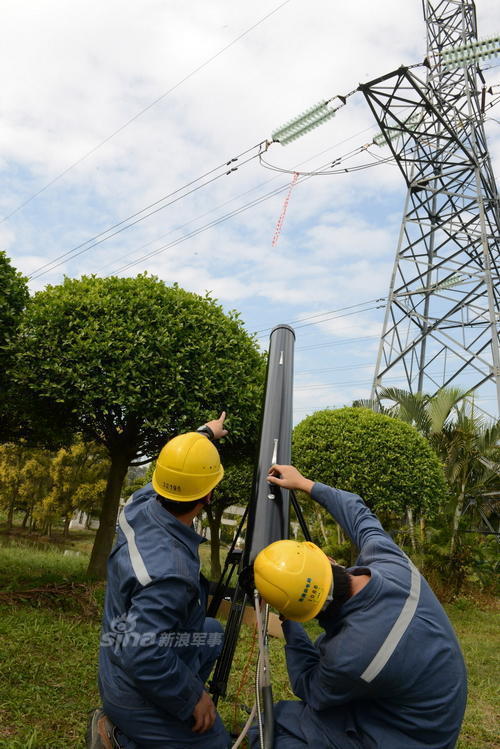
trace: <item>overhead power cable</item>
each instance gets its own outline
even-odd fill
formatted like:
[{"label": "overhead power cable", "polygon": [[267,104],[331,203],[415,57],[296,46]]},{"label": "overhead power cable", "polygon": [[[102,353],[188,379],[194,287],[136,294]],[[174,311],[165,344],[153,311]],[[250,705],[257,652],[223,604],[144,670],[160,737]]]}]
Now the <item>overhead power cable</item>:
[{"label": "overhead power cable", "polygon": [[112,275],[123,272],[143,261],[147,260],[192,238],[207,230],[216,226],[240,214],[282,192],[289,186],[287,185],[275,189],[253,200],[194,230],[169,243],[166,244],[116,269],[111,273],[106,275]]},{"label": "overhead power cable", "polygon": [[[317,313],[290,321],[286,324],[293,325],[297,323],[308,321],[319,317],[323,317],[326,315],[331,315],[340,312],[369,304],[385,301],[386,297],[377,298],[368,300],[355,304],[323,312]],[[255,331],[255,334],[264,333],[273,329],[274,325]],[[306,326],[298,326],[299,328]]]},{"label": "overhead power cable", "polygon": [[[349,385],[356,386],[367,384],[371,384],[373,381],[373,377],[370,379],[366,379],[354,381],[350,380],[340,382],[320,383],[315,384],[294,386],[294,391],[303,391],[345,386]],[[406,379],[404,375],[387,378],[387,382],[394,382],[405,381]],[[441,372],[429,373],[429,376],[439,376]]]},{"label": "overhead power cable", "polygon": [[[245,211],[289,189],[289,184],[287,183],[240,207],[171,242],[164,245],[116,269],[108,275],[113,275],[113,273],[120,273],[140,263],[166,251],[183,242],[194,237],[206,230],[212,228]],[[296,183],[301,183],[311,178],[314,174],[300,176]]]},{"label": "overhead power cable", "polygon": [[[72,259],[97,246],[184,198],[223,177],[231,174],[258,156],[261,143],[257,145],[204,174],[133,214],[122,220],[105,230],[54,258],[33,271],[29,278],[35,279],[53,270],[68,259]],[[255,154],[240,162],[240,158],[255,149]],[[219,173],[200,184],[196,184],[206,177],[219,171]],[[188,190],[192,185],[196,186]]]},{"label": "overhead power cable", "polygon": [[[232,173],[257,156],[260,158],[264,144],[269,145],[268,141],[263,141],[226,162],[211,170],[158,200],[81,243],[35,269],[29,277],[34,280],[62,265],[65,261],[76,257],[108,240],[185,197],[210,184],[221,177]],[[136,264],[175,245],[171,243],[158,249],[147,255],[143,256],[114,272],[119,272]],[[255,149],[255,154],[236,166],[231,166],[234,162],[238,162],[240,158]],[[352,155],[359,152],[359,148],[343,156],[338,157],[333,163],[341,163],[344,158],[348,158]],[[208,176],[215,173],[221,169],[225,171],[198,185],[196,183]],[[302,174],[305,178],[326,172],[321,172],[322,166],[316,171]],[[169,202],[164,201],[179,193],[183,193]],[[186,238],[198,235],[199,229],[195,233],[188,234]],[[214,224],[210,223],[205,226],[203,230],[210,228]],[[359,135],[373,128],[372,126],[360,132]],[[379,159],[380,164],[390,159]],[[353,136],[342,141],[341,143],[351,140]],[[191,190],[187,190],[191,185],[197,185]],[[341,169],[342,174],[350,169]],[[180,238],[174,242],[181,242],[184,238]],[[234,215],[230,214],[224,220]],[[355,170],[362,167],[354,167]],[[367,148],[364,145],[361,149]]]},{"label": "overhead power cable", "polygon": [[[294,386],[294,391],[299,391],[320,389],[330,387],[338,387],[348,385],[354,386],[367,384],[373,381],[373,378],[367,379],[353,381],[352,379],[346,381],[338,382],[320,383],[308,385],[298,385]],[[401,378],[395,378],[398,379],[403,379]]]},{"label": "overhead power cable", "polygon": [[[243,192],[238,194],[218,205],[180,225],[174,227],[167,232],[156,239],[150,240],[132,252],[138,251],[171,234],[176,231],[178,231],[226,206],[240,198],[244,197],[269,184],[277,179],[277,175]],[[299,167],[350,141],[370,130],[374,130],[376,126],[372,125],[329,147],[298,163],[296,167]],[[112,262],[100,267],[103,270],[113,265]],[[280,188],[280,192],[287,189],[288,185],[285,185]],[[146,256],[140,256],[135,259],[139,262]],[[207,224],[205,228],[210,228],[211,224]],[[270,196],[277,194],[273,192]],[[129,253],[126,257],[131,255],[133,253]],[[166,248],[166,245],[161,246]]]},{"label": "overhead power cable", "polygon": [[334,319],[343,318],[354,315],[361,314],[368,311],[379,309],[386,306],[382,304],[380,305],[376,305],[369,307],[364,307],[360,309],[350,312],[342,314],[338,314],[327,317],[321,320],[318,320],[300,325],[295,326],[295,330],[329,321]]},{"label": "overhead power cable", "polygon": [[183,84],[229,49],[289,3],[292,0],[285,0],[281,3],[209,58],[195,68],[183,78],[138,112],[108,136],[78,159],[63,170],[36,192],[0,220],[0,223],[6,221],[58,181],[69,172],[88,158],[101,148],[117,135],[164,99]]},{"label": "overhead power cable", "polygon": [[[300,176],[325,176],[350,173],[367,169],[384,164],[396,164],[394,157],[390,156],[381,158],[372,153],[368,150],[373,144],[369,143],[363,145],[344,155],[339,157],[332,162],[327,169],[317,170],[306,172],[278,167],[270,163],[263,158],[262,154],[259,155],[259,162],[264,168],[281,173],[288,174],[297,174]],[[345,161],[363,153],[365,152],[374,159],[374,161],[349,167],[335,168]]]},{"label": "overhead power cable", "polygon": [[294,372],[294,376],[300,376],[314,374],[321,374],[326,372],[355,370],[360,369],[373,368],[373,363],[368,363],[364,364],[357,362],[359,363],[339,367],[317,368],[306,370],[302,370]]},{"label": "overhead power cable", "polygon": [[[33,280],[49,272],[63,263],[57,261],[71,259],[94,247],[99,245],[121,232],[129,228],[182,198],[186,197],[219,178],[233,173],[241,166],[254,158],[254,156],[244,162],[234,165],[242,157],[254,150],[259,152],[263,145],[262,142],[221,164],[175,190],[84,241],[73,247],[34,270],[30,276]],[[273,181],[275,176],[254,188],[250,189],[193,219],[167,233],[184,228],[194,221],[205,216],[235,200]],[[300,166],[374,128],[374,124],[303,161],[297,165]],[[193,189],[183,193],[179,198],[168,203],[161,205],[165,201],[222,169],[222,173]],[[139,216],[137,221],[131,220]],[[142,246],[146,247],[151,241]],[[141,262],[142,257],[136,261]]]},{"label": "overhead power cable", "polygon": [[335,342],[331,342],[315,344],[305,346],[297,347],[297,350],[305,351],[323,348],[327,348],[350,344],[354,343],[358,341],[362,341],[380,339],[380,335],[371,335],[367,336],[359,336],[336,340]]},{"label": "overhead power cable", "polygon": [[[318,325],[322,323],[337,319],[344,318],[351,316],[378,309],[385,307],[386,305],[382,304],[369,307],[365,307],[357,310],[341,314],[337,314],[326,317],[324,319],[318,320],[300,325],[295,325],[293,330],[296,330],[314,325]],[[267,336],[261,335],[256,338],[264,338]]]},{"label": "overhead power cable", "polygon": [[[241,166],[250,161],[257,156],[261,157],[263,147],[270,145],[269,141],[263,141],[255,146],[243,152],[238,156],[211,170],[195,180],[176,190],[117,223],[82,243],[68,250],[34,270],[29,277],[34,280],[55,269],[68,259],[72,259],[102,243],[160,211],[172,204],[220,178],[235,171]],[[224,168],[253,150],[257,151],[254,155],[236,166],[230,167],[229,171],[216,175],[202,184],[195,184],[202,179],[214,173],[220,168]],[[169,202],[165,202],[168,198],[181,192],[191,185],[197,185],[192,190],[188,190]],[[339,157],[334,163],[341,163],[344,158],[349,158],[353,153],[357,153],[359,148],[343,157]],[[304,177],[315,176],[322,173],[318,170],[304,175]],[[337,171],[341,174],[351,170],[345,168]],[[391,159],[379,159],[377,163],[383,163]],[[139,258],[137,262],[147,259],[152,255]],[[353,168],[353,170],[367,167],[362,165]],[[153,253],[155,254],[167,248],[163,247]],[[345,104],[345,97],[339,97]],[[121,272],[122,268],[115,272]],[[356,92],[352,91],[349,96]],[[132,266],[128,263],[127,268]]]},{"label": "overhead power cable", "polygon": [[[241,166],[250,161],[257,156],[261,157],[263,147],[269,147],[270,141],[263,141],[255,146],[243,152],[238,156],[213,169],[182,187],[117,223],[86,241],[66,251],[52,260],[35,269],[29,277],[34,280],[53,270],[67,260],[78,256],[113,237],[172,204],[220,178],[237,170]],[[230,169],[185,192],[170,202],[163,203],[170,197],[178,193],[220,169],[228,166],[253,150],[257,152],[245,161]],[[361,149],[356,149],[344,157],[340,157],[333,163],[341,163],[344,158],[349,158],[353,153],[357,153]],[[305,177],[315,176],[321,172],[317,171],[302,175]],[[154,255],[164,250],[168,247],[163,247],[154,251]],[[151,255],[139,258],[136,262],[140,262],[144,259],[148,259]],[[383,163],[391,159],[379,159],[377,163]],[[343,101],[343,107],[347,97],[336,97]],[[344,173],[351,170],[343,168],[339,173]],[[354,170],[367,167],[359,166],[352,169]],[[356,91],[351,91],[348,96],[352,95]],[[122,268],[115,272],[121,272]],[[128,263],[127,268],[132,266]]]}]

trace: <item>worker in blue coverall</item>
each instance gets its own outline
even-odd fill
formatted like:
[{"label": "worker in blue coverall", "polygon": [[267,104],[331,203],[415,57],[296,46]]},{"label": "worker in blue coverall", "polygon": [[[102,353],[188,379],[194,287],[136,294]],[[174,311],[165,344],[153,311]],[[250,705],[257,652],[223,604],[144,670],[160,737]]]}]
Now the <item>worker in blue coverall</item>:
[{"label": "worker in blue coverall", "polygon": [[89,749],[150,749],[183,748],[226,749],[230,744],[230,738],[204,685],[222,648],[223,629],[217,620],[205,616],[209,585],[200,572],[199,546],[203,539],[192,529],[192,521],[210,501],[213,490],[225,473],[212,440],[225,436],[224,412],[220,418],[209,422],[197,431],[177,436],[168,442],[159,455],[151,483],[133,494],[120,515],[117,541],[109,558],[99,663],[99,685],[103,706],[91,715],[86,738]]},{"label": "worker in blue coverall", "polygon": [[[280,701],[275,707],[275,749],[361,749],[452,749],[456,744],[466,704],[466,670],[458,642],[445,612],[419,571],[383,529],[379,521],[358,496],[306,479],[293,466],[275,465],[270,470],[268,481],[289,489],[304,491],[330,512],[360,551],[355,566],[346,569],[336,564],[310,542],[278,541],[262,550],[254,561],[255,585],[264,599],[280,611],[283,625],[287,666],[292,688],[299,701]],[[325,631],[313,644],[299,622],[316,619]],[[258,746],[257,731],[253,728],[252,747]]]}]

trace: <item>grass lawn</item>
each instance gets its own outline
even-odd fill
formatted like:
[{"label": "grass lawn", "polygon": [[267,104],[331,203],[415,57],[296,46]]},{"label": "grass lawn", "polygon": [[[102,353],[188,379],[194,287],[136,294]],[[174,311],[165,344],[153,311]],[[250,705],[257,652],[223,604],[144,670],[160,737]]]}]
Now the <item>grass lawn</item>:
[{"label": "grass lawn", "polygon": [[[89,585],[84,582],[87,557],[64,557],[60,551],[27,549],[18,544],[0,548],[0,708],[0,748],[19,749],[82,749],[87,712],[99,703],[96,682],[97,650],[103,589],[101,585]],[[480,609],[473,601],[463,598],[446,607],[460,639],[469,669],[469,703],[458,749],[498,749],[498,663],[499,657],[498,612],[485,602]],[[240,726],[247,716],[237,705],[253,703],[253,658],[248,658],[252,651],[253,631],[244,626],[235,658],[227,701],[221,702],[220,711],[227,725]],[[281,641],[271,640],[274,699],[292,698],[285,670]],[[320,632],[318,625],[311,625],[311,637]],[[50,586],[59,585],[52,593]]]}]

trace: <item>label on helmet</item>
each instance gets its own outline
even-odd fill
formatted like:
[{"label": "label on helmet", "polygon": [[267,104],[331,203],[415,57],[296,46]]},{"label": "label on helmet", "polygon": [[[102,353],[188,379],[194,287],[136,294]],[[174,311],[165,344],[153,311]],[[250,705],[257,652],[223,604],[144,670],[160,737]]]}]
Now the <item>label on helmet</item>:
[{"label": "label on helmet", "polygon": [[174,492],[179,492],[179,494],[182,490],[181,486],[179,485],[172,484],[164,481],[162,481],[158,483],[166,490]]},{"label": "label on helmet", "polygon": [[313,584],[312,578],[308,577],[305,584],[304,588],[298,600],[300,602],[306,601],[314,602],[319,601],[322,593],[322,587],[316,584]]}]

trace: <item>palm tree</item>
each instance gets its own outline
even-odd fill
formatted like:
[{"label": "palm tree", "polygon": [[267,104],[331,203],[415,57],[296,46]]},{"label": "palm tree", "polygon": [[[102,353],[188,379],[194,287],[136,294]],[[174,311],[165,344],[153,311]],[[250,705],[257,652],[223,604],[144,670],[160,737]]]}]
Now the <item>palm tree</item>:
[{"label": "palm tree", "polygon": [[[412,424],[424,435],[442,460],[452,499],[451,520],[450,554],[454,551],[460,521],[466,497],[479,497],[487,490],[499,488],[498,442],[500,438],[500,424],[489,425],[482,417],[475,414],[473,400],[469,401],[468,392],[457,388],[444,388],[431,397],[424,394],[415,394],[396,388],[386,388],[380,392],[380,399],[392,401],[392,405],[383,409],[391,415]],[[412,518],[409,517],[410,531]]]},{"label": "palm tree", "polygon": [[381,399],[393,401],[393,405],[385,409],[391,415],[415,426],[419,432],[429,439],[432,435],[440,432],[452,419],[456,406],[467,397],[468,391],[457,388],[444,388],[431,397],[425,394],[413,393],[397,388],[386,388],[381,390],[379,395]]},{"label": "palm tree", "polygon": [[500,423],[491,426],[485,423],[483,418],[468,412],[465,400],[456,411],[456,420],[443,428],[441,432],[433,435],[432,444],[443,459],[447,480],[453,497],[453,511],[451,527],[450,554],[454,553],[458,530],[466,498],[479,498],[487,492],[498,489],[500,485],[500,467],[498,463],[498,442],[500,438]]}]

